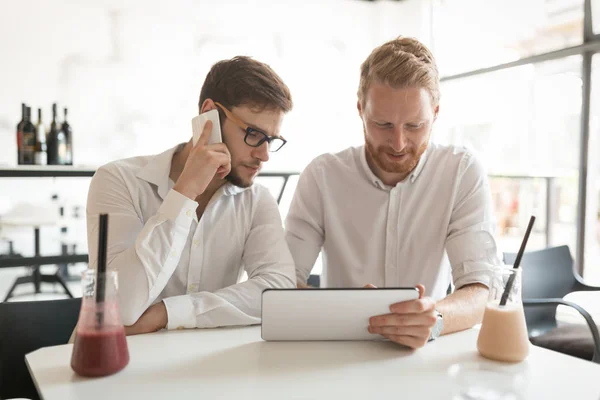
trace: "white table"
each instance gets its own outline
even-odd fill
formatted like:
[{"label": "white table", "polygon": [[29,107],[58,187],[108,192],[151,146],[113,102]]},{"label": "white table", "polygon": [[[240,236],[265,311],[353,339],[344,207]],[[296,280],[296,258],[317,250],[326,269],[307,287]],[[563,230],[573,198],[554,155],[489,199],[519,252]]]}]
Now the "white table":
[{"label": "white table", "polygon": [[26,359],[39,391],[45,400],[170,399],[325,399],[346,398],[367,399],[451,399],[453,382],[446,372],[453,363],[475,361],[525,373],[529,382],[524,391],[524,399],[600,399],[600,365],[539,348],[533,347],[528,359],[524,363],[509,365],[491,362],[478,356],[475,345],[478,331],[472,330],[443,337],[414,352],[389,342],[263,342],[260,337],[260,327],[172,331],[128,337],[131,361],[123,371],[109,377],[90,379],[78,377],[70,368],[71,345],[44,348],[27,355]]}]

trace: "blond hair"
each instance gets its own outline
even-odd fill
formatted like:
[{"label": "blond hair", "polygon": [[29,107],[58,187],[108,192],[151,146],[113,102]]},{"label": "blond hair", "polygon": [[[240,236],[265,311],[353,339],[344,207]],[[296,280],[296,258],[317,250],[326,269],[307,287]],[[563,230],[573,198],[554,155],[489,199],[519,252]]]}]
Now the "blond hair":
[{"label": "blond hair", "polygon": [[415,87],[422,87],[429,91],[434,107],[439,104],[440,95],[438,70],[432,53],[425,45],[413,38],[401,36],[374,49],[366,60],[362,62],[358,98],[364,107],[365,98],[370,85],[374,82],[384,83],[394,88]]}]

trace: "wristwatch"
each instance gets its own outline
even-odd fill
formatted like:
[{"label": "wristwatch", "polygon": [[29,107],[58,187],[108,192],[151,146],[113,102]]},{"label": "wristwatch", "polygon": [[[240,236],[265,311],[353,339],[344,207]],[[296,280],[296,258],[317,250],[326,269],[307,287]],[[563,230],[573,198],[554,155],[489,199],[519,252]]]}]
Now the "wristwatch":
[{"label": "wristwatch", "polygon": [[436,323],[433,327],[428,341],[432,341],[436,339],[440,336],[443,329],[443,316],[438,310],[434,310],[437,315]]}]

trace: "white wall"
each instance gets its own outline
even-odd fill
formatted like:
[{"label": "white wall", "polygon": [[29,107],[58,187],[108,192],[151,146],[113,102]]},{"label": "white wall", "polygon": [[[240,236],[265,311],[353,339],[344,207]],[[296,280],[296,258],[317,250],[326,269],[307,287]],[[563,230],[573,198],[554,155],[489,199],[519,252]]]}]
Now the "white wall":
[{"label": "white wall", "polygon": [[[282,77],[292,91],[295,107],[285,120],[282,134],[290,141],[283,152],[273,157],[264,170],[300,170],[314,157],[324,152],[339,150],[362,142],[361,128],[355,107],[359,65],[373,47],[400,34],[416,36],[429,44],[429,3],[421,0],[368,2],[359,0],[259,1],[125,0],[37,0],[0,0],[0,164],[14,165],[16,161],[15,127],[20,117],[20,102],[26,102],[34,108],[42,107],[45,121],[49,123],[51,102],[69,106],[70,122],[74,130],[74,163],[96,166],[118,158],[155,153],[190,138],[190,118],[197,113],[197,100],[204,77],[214,62],[240,54],[250,55],[271,65]],[[89,179],[34,179],[0,180],[0,215],[18,202],[47,203],[55,190],[75,205],[84,206]],[[58,247],[56,241],[44,239],[56,236],[56,229],[48,228],[43,233],[43,251],[52,252]],[[17,250],[27,253],[32,246],[28,229]],[[84,232],[74,237],[85,247]],[[4,231],[14,239],[19,233]]]}]

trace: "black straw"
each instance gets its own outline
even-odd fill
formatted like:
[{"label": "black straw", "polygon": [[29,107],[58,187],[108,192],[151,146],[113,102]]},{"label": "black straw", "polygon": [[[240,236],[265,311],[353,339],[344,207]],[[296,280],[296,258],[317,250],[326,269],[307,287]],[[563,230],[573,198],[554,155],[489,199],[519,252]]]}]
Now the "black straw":
[{"label": "black straw", "polygon": [[[532,215],[529,222],[527,229],[514,263],[513,269],[518,269],[528,241],[533,226],[535,221],[535,216]],[[513,273],[509,278],[506,286],[501,298],[500,306],[505,306],[510,292],[511,290],[517,273]]]},{"label": "black straw", "polygon": [[96,315],[98,328],[103,324],[103,311],[101,303],[104,303],[105,297],[106,273],[107,246],[108,226],[108,214],[100,214],[99,219],[99,235],[98,254],[97,273],[96,296],[96,301],[97,311]]}]

